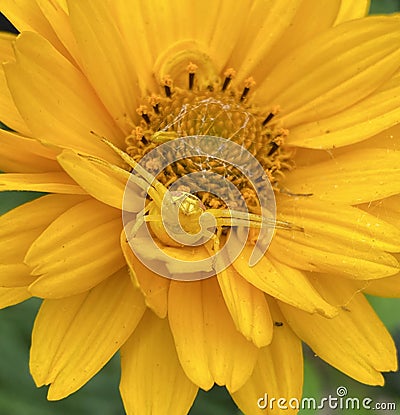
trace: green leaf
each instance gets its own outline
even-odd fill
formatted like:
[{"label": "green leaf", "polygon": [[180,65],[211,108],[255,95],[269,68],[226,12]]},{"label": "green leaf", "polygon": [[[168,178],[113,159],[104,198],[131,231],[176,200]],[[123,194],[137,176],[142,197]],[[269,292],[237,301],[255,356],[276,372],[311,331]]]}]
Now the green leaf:
[{"label": "green leaf", "polygon": [[400,10],[400,1],[398,0],[371,0],[370,14],[385,14],[397,12]]}]

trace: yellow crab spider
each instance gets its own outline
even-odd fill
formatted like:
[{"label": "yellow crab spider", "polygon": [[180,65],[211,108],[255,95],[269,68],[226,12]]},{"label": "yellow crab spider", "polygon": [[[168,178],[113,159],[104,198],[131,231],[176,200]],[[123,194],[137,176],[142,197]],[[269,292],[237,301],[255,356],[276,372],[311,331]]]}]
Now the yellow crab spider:
[{"label": "yellow crab spider", "polygon": [[[168,223],[168,228],[172,230],[175,226],[177,236],[181,235],[183,231],[190,235],[195,236],[197,242],[206,237],[213,239],[214,251],[219,249],[222,226],[240,226],[260,229],[264,227],[303,231],[302,228],[283,221],[277,221],[254,214],[226,209],[206,209],[200,199],[191,193],[170,191],[132,158],[109,141],[102,137],[103,142],[113,149],[121,158],[141,176],[131,175],[130,180],[148,193],[151,200],[143,210],[138,213],[136,222],[131,231],[132,239],[144,222],[148,222],[151,229],[160,241],[168,246],[182,246],[183,244],[172,238],[165,228],[164,223]],[[201,226],[200,217],[205,213],[213,216],[216,229],[211,232]],[[172,207],[178,212],[179,224],[175,223],[177,216],[169,216],[168,207]],[[167,207],[166,211],[162,211],[162,206]]]}]

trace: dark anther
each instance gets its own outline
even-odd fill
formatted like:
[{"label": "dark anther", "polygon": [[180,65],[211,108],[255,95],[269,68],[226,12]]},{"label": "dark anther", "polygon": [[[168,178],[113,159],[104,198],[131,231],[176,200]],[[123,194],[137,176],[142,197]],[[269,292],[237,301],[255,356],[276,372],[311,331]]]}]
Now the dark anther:
[{"label": "dark anther", "polygon": [[141,138],[141,142],[145,145],[149,144],[148,143],[148,140],[144,137],[146,136],[142,136]]},{"label": "dark anther", "polygon": [[248,94],[248,93],[250,90],[250,88],[249,87],[245,87],[240,98],[241,103],[244,99],[245,99]]},{"label": "dark anther", "polygon": [[189,74],[189,90],[192,90],[194,85],[195,74],[198,68],[199,67],[195,64],[191,62],[190,62],[187,67],[187,70]]},{"label": "dark anther", "polygon": [[232,79],[232,77],[227,76],[225,79],[221,90],[224,91],[226,90],[230,83]]},{"label": "dark anther", "polygon": [[275,326],[279,327],[283,326],[283,322],[277,321],[275,321],[274,324]]},{"label": "dark anther", "polygon": [[164,88],[166,96],[169,98],[171,97],[171,87],[168,85],[164,85]]},{"label": "dark anther", "polygon": [[161,113],[160,112],[159,108],[159,104],[158,103],[154,105],[153,108],[154,112],[157,114]]},{"label": "dark anther", "polygon": [[262,123],[262,126],[265,126],[268,122],[272,120],[272,119],[275,115],[275,114],[271,112],[264,120]]},{"label": "dark anther", "polygon": [[227,89],[231,81],[236,75],[236,71],[233,68],[229,68],[225,71],[224,75],[225,77],[221,90],[224,91]]},{"label": "dark anther", "polygon": [[270,156],[272,155],[278,150],[279,146],[277,143],[273,142],[271,144],[271,148],[268,153],[267,155]]},{"label": "dark anther", "polygon": [[244,99],[245,99],[249,92],[251,87],[255,86],[256,83],[252,77],[250,77],[244,81],[244,89],[240,98],[241,103]]},{"label": "dark anther", "polygon": [[150,119],[147,113],[142,113],[141,115],[143,119],[144,119],[147,124],[150,124]]},{"label": "dark anther", "polygon": [[189,73],[189,90],[192,90],[193,88],[194,83],[195,73]]}]

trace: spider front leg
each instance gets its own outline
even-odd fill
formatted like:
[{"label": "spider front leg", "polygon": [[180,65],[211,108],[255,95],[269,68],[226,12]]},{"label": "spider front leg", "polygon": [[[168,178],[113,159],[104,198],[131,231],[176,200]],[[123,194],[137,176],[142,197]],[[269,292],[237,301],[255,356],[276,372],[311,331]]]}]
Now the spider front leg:
[{"label": "spider front leg", "polygon": [[222,226],[218,226],[217,229],[216,234],[215,232],[211,238],[211,239],[213,242],[213,249],[214,253],[215,253],[219,252],[220,248],[220,238],[222,234]]},{"label": "spider front leg", "polygon": [[153,202],[150,202],[144,209],[137,213],[136,217],[135,222],[132,228],[130,229],[129,236],[127,234],[127,242],[130,243],[135,237],[140,228],[145,222],[149,221],[149,217],[147,214]]},{"label": "spider front leg", "polygon": [[289,230],[294,230],[304,232],[303,228],[293,224],[283,221],[278,220],[268,217],[264,217],[251,213],[238,211],[234,210],[224,209],[210,209],[206,211],[211,214],[224,226],[243,226],[251,228],[271,228]]},{"label": "spider front leg", "polygon": [[[209,240],[211,242],[212,240],[212,249],[206,242],[205,246],[209,253],[212,258],[212,268],[216,271],[216,273],[219,268],[217,263],[218,259],[217,255],[220,250],[221,245],[220,240],[222,233],[222,226],[217,226],[217,230],[216,231],[211,237]],[[206,232],[209,233],[209,231]]]}]

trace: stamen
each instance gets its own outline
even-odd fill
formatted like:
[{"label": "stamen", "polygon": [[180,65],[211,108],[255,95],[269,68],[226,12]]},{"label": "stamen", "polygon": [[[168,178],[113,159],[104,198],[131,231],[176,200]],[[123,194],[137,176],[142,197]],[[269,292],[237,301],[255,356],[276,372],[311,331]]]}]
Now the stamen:
[{"label": "stamen", "polygon": [[[279,128],[274,117],[279,111],[279,106],[272,106],[263,112],[248,101],[255,83],[253,78],[247,78],[239,88],[231,81],[237,75],[233,68],[227,68],[218,81],[203,85],[198,82],[199,68],[194,63],[187,61],[186,68],[188,76],[187,89],[175,86],[170,76],[161,77],[161,87],[166,93],[148,95],[146,104],[138,108],[137,112],[143,120],[139,119],[126,140],[127,151],[133,160],[138,161],[152,149],[161,144],[183,136],[198,135],[209,135],[223,137],[238,144],[250,152],[261,164],[275,191],[280,191],[279,183],[285,173],[294,167],[289,150],[285,146],[288,131]],[[171,184],[193,172],[209,170],[224,177],[241,191],[246,204],[252,213],[258,214],[260,201],[245,188],[251,188],[251,183],[236,168],[224,163],[211,161],[203,157],[189,158],[174,162],[166,168],[156,177],[167,189]],[[225,205],[216,195],[219,190],[219,183],[207,183],[209,192],[200,192],[197,196],[201,198],[207,208],[222,209]],[[184,185],[194,188],[198,185],[185,178]],[[238,151],[233,157],[245,157],[245,152]]]},{"label": "stamen", "polygon": [[274,154],[278,149],[278,148],[284,144],[284,138],[288,136],[289,132],[287,129],[280,128],[277,132],[278,135],[275,138],[271,143],[271,148],[267,155],[268,156],[270,156]]},{"label": "stamen", "polygon": [[245,85],[244,89],[240,98],[240,102],[242,102],[247,96],[249,92],[251,87],[255,86],[256,83],[252,77],[249,77],[249,78],[245,80]]},{"label": "stamen", "polygon": [[136,112],[143,118],[146,123],[146,124],[150,124],[150,119],[147,112],[147,107],[144,105],[142,105],[137,108]]},{"label": "stamen", "polygon": [[149,98],[149,102],[152,107],[154,111],[157,115],[161,113],[160,112],[159,104],[161,100],[160,97],[154,94]]},{"label": "stamen", "polygon": [[272,118],[276,115],[274,114],[271,112],[270,112],[267,117],[266,117],[262,123],[263,126],[265,126],[268,122],[272,120]]},{"label": "stamen", "polygon": [[267,156],[271,156],[272,155],[278,150],[279,146],[274,140],[272,143],[271,141],[271,148],[267,155]]},{"label": "stamen", "polygon": [[270,122],[275,115],[279,113],[280,108],[281,107],[278,106],[274,107],[262,123],[262,126],[264,126],[269,122]]},{"label": "stamen", "polygon": [[241,192],[246,202],[247,206],[251,207],[255,209],[259,210],[260,206],[260,202],[258,197],[257,194],[254,189],[247,187],[241,191]]},{"label": "stamen", "polygon": [[136,139],[136,142],[140,142],[144,144],[144,145],[148,145],[149,143],[149,142],[145,137],[144,131],[143,128],[139,127],[136,127],[134,131],[132,131],[132,135],[130,135]]},{"label": "stamen", "polygon": [[[284,128],[279,128],[277,131],[277,136],[274,141],[278,142],[279,145],[281,145],[284,143],[286,136],[287,138],[289,134],[289,130]],[[279,143],[278,141],[279,139]]]},{"label": "stamen", "polygon": [[170,98],[172,94],[172,90],[173,82],[171,77],[169,76],[165,76],[162,81],[163,81],[165,93],[168,98]]},{"label": "stamen", "polygon": [[228,87],[232,79],[236,76],[236,71],[232,68],[230,68],[226,70],[224,74],[225,77],[223,85],[221,91],[225,91]]},{"label": "stamen", "polygon": [[272,183],[274,183],[275,180],[274,177],[272,169],[267,169],[265,172],[269,181]]},{"label": "stamen", "polygon": [[198,68],[199,67],[191,62],[190,62],[188,66],[187,65],[187,70],[189,74],[189,90],[192,90],[193,88],[195,76],[195,74]]},{"label": "stamen", "polygon": [[136,128],[134,132],[135,136],[135,137],[137,141],[142,141],[142,137],[144,137],[144,133],[143,129],[139,126],[137,127]]}]

